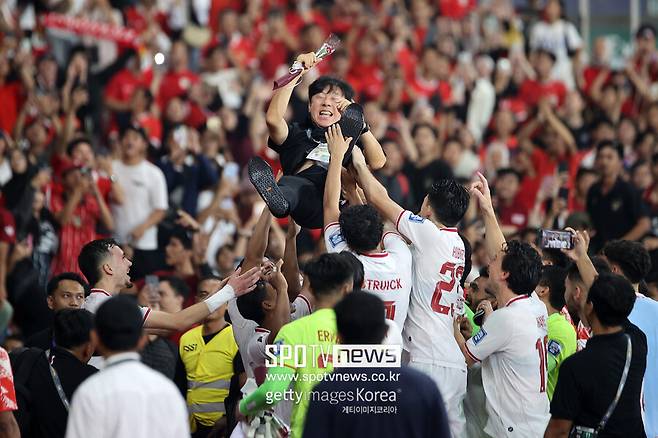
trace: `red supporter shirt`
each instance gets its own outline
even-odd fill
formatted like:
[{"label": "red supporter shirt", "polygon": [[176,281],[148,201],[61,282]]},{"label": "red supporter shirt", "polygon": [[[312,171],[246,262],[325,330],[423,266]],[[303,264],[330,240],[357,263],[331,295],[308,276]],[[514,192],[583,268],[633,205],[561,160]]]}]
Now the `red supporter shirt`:
[{"label": "red supporter shirt", "polygon": [[550,81],[543,84],[535,80],[525,80],[520,87],[519,97],[524,101],[527,106],[532,107],[536,106],[541,98],[548,98],[554,106],[561,106],[563,103],[566,96],[566,88],[561,81]]},{"label": "red supporter shirt", "polygon": [[[150,20],[146,15],[144,10],[139,7],[130,7],[125,11],[126,27],[140,33],[144,32],[147,28]],[[167,15],[159,10],[155,15],[155,20],[162,30],[167,30]]]},{"label": "red supporter shirt", "polygon": [[135,91],[139,87],[148,87],[151,82],[153,76],[152,69],[142,74],[135,75],[129,69],[123,69],[113,76],[106,87],[105,92],[106,97],[112,98],[120,102],[125,103],[130,102]]},{"label": "red supporter shirt", "polygon": [[463,19],[466,15],[476,8],[476,0],[438,0],[439,9],[441,15],[455,20],[459,20]]},{"label": "red supporter shirt", "polygon": [[368,99],[376,98],[382,91],[384,82],[384,78],[380,68],[376,62],[369,64],[360,63],[356,60],[352,65],[348,75],[347,81],[352,85],[357,94],[364,94]]},{"label": "red supporter shirt", "polygon": [[[52,268],[52,275],[57,275],[63,272],[75,272],[81,274],[77,261],[78,256],[83,246],[96,238],[96,226],[100,216],[100,209],[96,200],[92,194],[86,194],[81,202],[75,207],[71,220],[67,224],[61,227],[59,233],[60,243],[58,252],[53,261]],[[64,209],[66,202],[63,195],[59,194],[53,194],[51,209],[54,214],[58,214]]]},{"label": "red supporter shirt", "polygon": [[14,385],[14,381],[12,371],[10,360],[7,352],[4,348],[0,348],[0,412],[14,411],[18,409]]},{"label": "red supporter shirt", "polygon": [[12,134],[18,114],[21,102],[21,98],[22,88],[20,82],[12,82],[1,86],[0,87],[0,102],[2,102],[2,111],[0,111],[0,128],[6,132]]},{"label": "red supporter shirt", "polygon": [[158,103],[162,111],[165,111],[168,103],[172,98],[180,96],[188,92],[193,85],[199,82],[199,77],[194,73],[188,70],[180,72],[174,72],[170,71],[166,73],[162,80],[158,94]]},{"label": "red supporter shirt", "polygon": [[8,210],[3,207],[0,207],[0,242],[3,242],[12,245],[16,243],[16,236],[15,221],[13,215]]},{"label": "red supporter shirt", "polygon": [[504,205],[500,202],[497,209],[500,222],[501,225],[510,226],[514,226],[520,229],[526,227],[528,218],[528,209],[519,200],[519,196],[509,205]]},{"label": "red supporter shirt", "polygon": [[[451,93],[451,88],[449,83],[445,81],[434,80],[428,81],[415,74],[413,77],[407,78],[407,81],[411,87],[419,97],[424,97],[429,99],[432,95],[438,94],[443,105],[450,105],[452,100]],[[408,95],[404,97],[406,102],[410,102],[410,98]]]}]

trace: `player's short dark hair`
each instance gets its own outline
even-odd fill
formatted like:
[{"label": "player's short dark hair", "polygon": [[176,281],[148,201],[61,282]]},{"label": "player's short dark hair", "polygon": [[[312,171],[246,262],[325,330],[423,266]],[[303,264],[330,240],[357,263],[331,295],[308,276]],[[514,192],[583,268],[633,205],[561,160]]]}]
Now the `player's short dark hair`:
[{"label": "player's short dark hair", "polygon": [[84,309],[62,309],[55,313],[53,324],[53,336],[55,344],[59,347],[66,349],[71,349],[82,345],[90,341],[90,333],[94,327],[94,316],[88,311]]},{"label": "player's short dark hair", "polygon": [[354,95],[354,90],[348,83],[340,79],[330,76],[321,76],[309,85],[309,103],[314,95],[321,93],[329,86],[329,92],[338,89],[342,92],[344,97],[349,100],[353,99]]},{"label": "player's short dark hair", "polygon": [[[69,142],[67,145],[66,152],[70,158],[80,144],[89,144],[91,148],[92,143],[90,139],[86,137],[77,137]],[[93,151],[93,146],[92,149]]]},{"label": "player's short dark hair", "polygon": [[103,345],[109,349],[117,352],[134,350],[137,346],[142,333],[143,318],[139,308],[133,298],[125,295],[118,295],[107,300],[99,307],[96,313],[96,328],[99,338]]},{"label": "player's short dark hair", "polygon": [[164,276],[159,278],[159,282],[168,282],[175,294],[184,298],[184,300],[188,296],[190,292],[189,287],[185,281],[179,277],[172,275]]},{"label": "player's short dark hair", "polygon": [[46,287],[46,291],[48,296],[52,296],[54,292],[58,287],[61,281],[66,280],[73,281],[78,283],[83,286],[85,297],[90,294],[90,289],[89,285],[79,274],[71,272],[64,272],[51,278],[48,282]]},{"label": "player's short dark hair", "polygon": [[520,184],[522,178],[521,174],[516,170],[510,167],[505,167],[507,168],[502,168],[496,171],[496,179],[498,179],[508,175],[511,175],[515,177]]},{"label": "player's short dark hair", "polygon": [[464,252],[464,270],[460,282],[462,289],[465,287],[466,280],[470,273],[472,269],[472,247],[470,243],[466,237],[460,233],[459,236],[463,242],[465,251]]},{"label": "player's short dark hair", "polygon": [[[610,266],[606,260],[600,256],[595,256],[590,259],[595,269],[598,274],[607,273],[612,273]],[[570,281],[574,282],[578,282],[582,283],[583,281],[582,277],[578,268],[575,263],[568,268],[567,277]]]},{"label": "player's short dark hair", "polygon": [[78,263],[80,270],[91,286],[95,285],[101,278],[101,267],[104,262],[111,254],[110,252],[112,247],[119,245],[114,239],[109,238],[107,239],[100,239],[94,240],[86,244],[82,249],[78,257]]},{"label": "player's short dark hair", "polygon": [[375,250],[382,239],[384,224],[379,212],[372,206],[367,204],[365,205],[356,205],[347,207],[340,213],[339,222],[342,234],[346,242],[352,250],[360,253]]},{"label": "player's short dark hair", "polygon": [[428,129],[430,130],[435,138],[438,138],[438,131],[432,124],[425,122],[421,122],[414,125],[413,125],[411,133],[413,138],[414,137],[415,137],[419,130],[424,129],[422,128]]},{"label": "player's short dark hair", "polygon": [[335,294],[338,288],[349,282],[353,282],[353,271],[352,264],[343,256],[339,254],[327,254],[325,253],[305,265],[305,273],[309,280],[312,293],[316,296],[325,296]]},{"label": "player's short dark hair", "polygon": [[583,177],[589,175],[597,176],[597,172],[593,169],[584,167],[580,167],[577,172],[576,175],[576,181],[578,181]]},{"label": "player's short dark hair", "polygon": [[385,307],[383,301],[375,295],[365,292],[360,292],[349,294],[338,303],[334,308],[336,316],[337,329],[343,344],[380,344],[386,336],[388,329],[385,319]]},{"label": "player's short dark hair", "polygon": [[451,227],[455,226],[463,217],[468,207],[470,196],[467,190],[454,179],[441,179],[432,184],[427,194],[429,203],[437,218],[442,224]]},{"label": "player's short dark hair", "polygon": [[542,248],[542,259],[551,262],[553,266],[560,267],[566,269],[572,264],[569,258],[564,252],[559,249],[553,248]]},{"label": "player's short dark hair", "polygon": [[619,143],[615,141],[603,140],[597,144],[596,150],[597,152],[597,157],[599,153],[600,154],[603,149],[608,148],[612,149],[618,156],[620,160],[623,160],[624,155],[623,146]]},{"label": "player's short dark hair", "polygon": [[613,240],[606,243],[602,251],[603,254],[611,263],[618,264],[623,274],[631,283],[636,284],[640,282],[651,271],[651,258],[648,252],[641,243],[627,240]]},{"label": "player's short dark hair", "polygon": [[590,289],[588,294],[587,301],[593,304],[594,310],[601,324],[607,327],[621,325],[627,318],[633,308],[636,297],[633,287],[627,279],[619,275],[608,273],[604,273],[597,276]]},{"label": "player's short dark hair", "polygon": [[501,266],[503,271],[508,273],[507,283],[510,290],[518,295],[530,294],[536,287],[540,279],[542,266],[541,258],[535,249],[530,245],[524,242],[517,240],[510,240],[505,245],[503,249],[504,253]]},{"label": "player's short dark hair", "polygon": [[192,232],[189,230],[180,226],[173,227],[173,229],[169,237],[169,241],[174,238],[178,240],[186,250],[191,250],[193,247],[193,241]]},{"label": "player's short dark hair", "polygon": [[262,324],[265,317],[265,312],[262,305],[264,300],[267,298],[267,284],[263,279],[259,279],[254,290],[237,298],[236,303],[240,314],[246,319],[252,320],[260,325]]},{"label": "player's short dark hair", "polygon": [[363,285],[365,278],[364,268],[362,262],[352,253],[348,251],[343,251],[339,254],[350,264],[353,277],[353,291],[360,291]]},{"label": "player's short dark hair", "polygon": [[567,275],[567,271],[565,268],[556,266],[545,266],[544,265],[539,283],[540,286],[548,287],[549,291],[548,299],[551,306],[556,309],[560,310],[566,305],[564,296],[565,292],[565,280]]}]

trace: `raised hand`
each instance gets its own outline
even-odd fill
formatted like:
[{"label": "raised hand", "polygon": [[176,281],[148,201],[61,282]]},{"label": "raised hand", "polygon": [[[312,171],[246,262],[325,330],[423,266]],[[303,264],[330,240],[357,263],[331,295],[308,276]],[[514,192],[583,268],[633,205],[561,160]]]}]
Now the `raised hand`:
[{"label": "raised hand", "polygon": [[564,230],[571,232],[573,237],[573,248],[570,250],[562,250],[568,257],[574,261],[576,261],[585,257],[588,257],[588,250],[590,239],[590,237],[587,231],[577,231],[572,228],[567,228]]},{"label": "raised hand", "polygon": [[306,73],[309,70],[318,62],[317,55],[313,52],[308,52],[310,53],[301,54],[297,56],[296,61],[302,64],[304,68],[302,74]]},{"label": "raised hand", "polygon": [[484,212],[493,213],[493,207],[489,185],[487,180],[482,173],[478,172],[477,175],[478,180],[472,183],[470,190],[471,195],[475,196],[478,200],[480,208]]},{"label": "raised hand", "polygon": [[352,137],[345,139],[342,134],[340,126],[336,123],[328,128],[326,132],[325,131],[325,136],[331,156],[336,157],[342,158],[346,153],[350,144]]},{"label": "raised hand", "polygon": [[260,267],[258,266],[247,271],[243,274],[241,274],[241,268],[239,268],[229,277],[228,284],[233,288],[236,297],[243,295],[251,291],[255,288],[256,284],[260,278]]}]

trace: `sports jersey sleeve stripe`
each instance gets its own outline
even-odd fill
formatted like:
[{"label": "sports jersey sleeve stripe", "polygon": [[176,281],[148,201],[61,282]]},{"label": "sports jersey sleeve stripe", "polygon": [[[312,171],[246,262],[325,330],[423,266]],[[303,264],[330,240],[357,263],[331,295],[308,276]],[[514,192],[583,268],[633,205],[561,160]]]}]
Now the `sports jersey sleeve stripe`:
[{"label": "sports jersey sleeve stripe", "polygon": [[468,347],[468,343],[466,343],[465,346],[466,351],[470,358],[475,361],[477,362],[481,362],[481,360],[476,357],[469,349]]},{"label": "sports jersey sleeve stripe", "polygon": [[409,211],[407,210],[403,210],[399,215],[396,221],[396,229],[399,233],[399,223],[403,215]]},{"label": "sports jersey sleeve stripe", "polygon": [[323,231],[326,233],[329,228],[333,226],[339,226],[339,223],[337,222],[331,222],[325,226]]},{"label": "sports jersey sleeve stripe", "polygon": [[142,307],[142,310],[146,309],[145,310],[143,318],[143,324],[145,323],[151,312],[151,308],[146,308]]},{"label": "sports jersey sleeve stripe", "polygon": [[302,299],[308,307],[309,313],[312,313],[312,307],[309,301],[304,295],[300,294],[297,296]]}]

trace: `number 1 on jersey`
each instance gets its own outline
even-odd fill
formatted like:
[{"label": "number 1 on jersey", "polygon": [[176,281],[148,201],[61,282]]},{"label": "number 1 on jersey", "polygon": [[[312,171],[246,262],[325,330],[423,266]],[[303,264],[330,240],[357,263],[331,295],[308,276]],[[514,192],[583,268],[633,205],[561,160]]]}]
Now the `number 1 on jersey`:
[{"label": "number 1 on jersey", "polygon": [[538,350],[540,361],[540,393],[546,392],[546,372],[547,368],[546,353],[547,335],[543,339],[539,338],[536,342],[536,349]]}]

